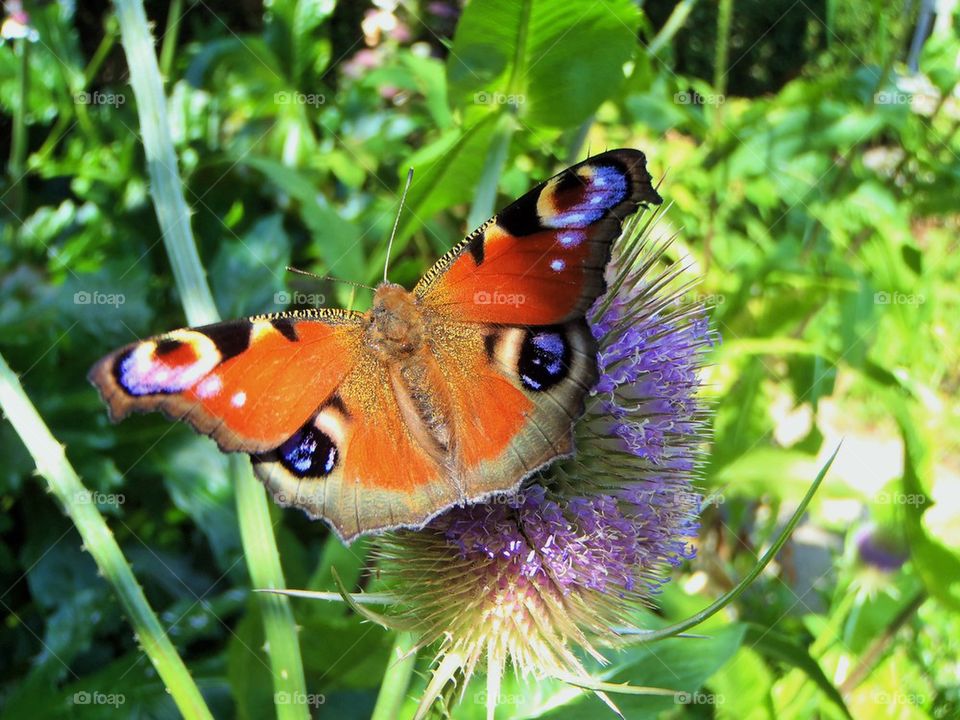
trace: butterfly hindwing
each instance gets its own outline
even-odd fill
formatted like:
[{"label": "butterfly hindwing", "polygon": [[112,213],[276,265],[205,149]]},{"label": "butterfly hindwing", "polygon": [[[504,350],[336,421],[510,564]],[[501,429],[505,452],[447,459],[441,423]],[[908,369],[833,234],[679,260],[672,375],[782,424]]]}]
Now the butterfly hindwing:
[{"label": "butterfly hindwing", "polygon": [[[449,451],[445,441],[436,439],[422,422],[409,390],[402,383],[403,369],[363,347],[358,354],[356,364],[339,385],[334,396],[323,404],[311,419],[280,448],[252,457],[255,470],[280,504],[298,506],[313,517],[324,517],[344,540],[350,541],[358,535],[401,526],[419,526],[448,506],[467,499],[447,461]],[[417,390],[418,397],[429,397],[439,402],[445,388],[439,374],[425,377]],[[437,368],[424,347],[424,357],[410,364],[435,373]]]},{"label": "butterfly hindwing", "polygon": [[468,498],[514,489],[522,480],[557,458],[571,455],[573,451],[572,425],[583,412],[585,395],[597,380],[596,344],[584,320],[580,319],[557,325],[528,327],[504,325],[460,324],[456,333],[439,333],[433,349],[444,370],[451,397],[452,434],[456,439],[457,474]]}]

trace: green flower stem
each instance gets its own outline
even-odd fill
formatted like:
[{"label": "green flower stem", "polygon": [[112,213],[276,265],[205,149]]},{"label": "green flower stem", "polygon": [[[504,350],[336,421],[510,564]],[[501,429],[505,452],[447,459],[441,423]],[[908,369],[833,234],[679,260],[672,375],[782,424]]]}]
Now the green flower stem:
[{"label": "green flower stem", "polygon": [[[151,183],[151,190],[166,249],[188,321],[192,326],[219,320],[200,260],[190,226],[190,211],[184,197],[168,122],[167,104],[153,43],[141,0],[116,0],[115,4],[136,101]],[[244,458],[236,457],[231,460],[231,474],[236,489],[239,520],[246,561],[253,586],[280,590],[285,585],[265,491],[254,477]],[[266,633],[275,691],[287,701],[277,704],[278,718],[309,718],[306,685],[295,622],[288,598],[264,592],[258,596]]]},{"label": "green flower stem", "polygon": [[[717,44],[715,50],[715,59],[713,87],[715,93],[721,97],[726,94],[729,57],[729,44],[731,32],[733,8],[733,0],[720,0],[717,21]],[[713,128],[715,132],[722,123],[724,103],[714,105],[713,120]]]},{"label": "green flower stem", "polygon": [[152,195],[167,252],[188,321],[193,326],[219,320],[190,228],[190,212],[184,197],[168,121],[167,105],[152,38],[141,0],[116,0],[115,5],[120,25],[122,44],[126,53],[132,87],[136,98],[141,133],[146,155]]},{"label": "green flower stem", "polygon": [[[235,483],[241,538],[253,587],[263,589],[284,589],[285,583],[269,509],[262,484],[254,477],[247,458],[235,455],[230,458],[231,475]],[[268,651],[274,678],[275,697],[287,699],[276,704],[278,718],[309,718],[305,678],[295,621],[289,599],[281,594],[265,592],[257,594],[265,628]]]},{"label": "green flower stem", "polygon": [[26,131],[26,115],[28,104],[29,82],[29,61],[30,43],[22,38],[14,42],[14,49],[20,60],[17,69],[17,90],[18,96],[14,111],[12,139],[8,167],[8,174],[12,184],[10,189],[11,199],[10,203],[18,217],[22,217],[24,212],[24,196],[22,178],[24,171],[27,150]]},{"label": "green flower stem", "polygon": [[414,635],[409,632],[399,632],[391,652],[388,666],[384,674],[374,710],[371,716],[371,720],[392,720],[398,717],[400,710],[403,705],[416,662],[415,642]]},{"label": "green flower stem", "polygon": [[639,634],[638,641],[647,643],[680,634],[699,625],[731,603],[745,591],[779,552],[789,539],[821,484],[839,451],[839,445],[819,472],[802,500],[786,525],[768,550],[758,561],[747,575],[732,589],[703,610],[680,622],[660,629]]},{"label": "green flower stem", "polygon": [[[103,37],[93,56],[84,71],[84,88],[88,87],[115,46],[118,33],[116,19],[110,15],[105,24]],[[72,109],[70,112],[59,112],[56,122],[39,149],[31,156],[31,168],[43,167],[54,150],[73,122],[74,113]]]},{"label": "green flower stem", "polygon": [[478,184],[475,191],[474,198],[466,223],[468,228],[477,228],[494,214],[499,180],[505,165],[516,124],[511,112],[502,112],[493,133],[491,143]]},{"label": "green flower stem", "polygon": [[59,500],[79,532],[86,550],[90,552],[104,578],[112,585],[136,633],[137,640],[153,664],[184,718],[213,719],[193,679],[148,603],[145,596],[112,533],[95,504],[82,501],[87,492],[65,455],[64,447],[56,441],[30,401],[16,376],[0,355],[0,406],[34,459],[39,474],[46,479],[49,488]]},{"label": "green flower stem", "polygon": [[118,32],[116,19],[108,15],[104,25],[103,36],[89,63],[84,70],[84,87],[88,87],[93,81],[99,72],[103,64],[112,51],[116,43]]},{"label": "green flower stem", "polygon": [[178,42],[179,30],[182,17],[182,0],[174,0],[169,4],[168,11],[167,24],[163,36],[163,42],[161,50],[159,63],[163,78],[169,79]]},{"label": "green flower stem", "polygon": [[673,9],[667,21],[656,35],[647,48],[647,52],[649,56],[654,57],[664,48],[669,46],[677,32],[684,26],[693,8],[696,4],[697,0],[682,0]]}]

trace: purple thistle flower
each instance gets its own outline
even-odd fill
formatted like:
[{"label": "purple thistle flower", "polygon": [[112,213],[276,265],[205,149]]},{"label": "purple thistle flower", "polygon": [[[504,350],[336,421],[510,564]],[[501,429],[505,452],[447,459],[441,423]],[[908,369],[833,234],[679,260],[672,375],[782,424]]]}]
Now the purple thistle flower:
[{"label": "purple thistle flower", "polygon": [[869,524],[860,528],[854,536],[858,558],[865,565],[886,573],[893,573],[899,570],[910,556],[905,547],[903,541],[893,530]]},{"label": "purple thistle flower", "polygon": [[664,247],[652,248],[636,224],[626,231],[608,271],[608,291],[587,316],[598,345],[600,377],[575,428],[576,456],[556,463],[526,482],[515,495],[494,497],[482,503],[451,509],[421,531],[393,533],[380,540],[381,572],[398,600],[394,617],[406,628],[415,628],[421,647],[439,641],[437,664],[417,714],[422,717],[450,681],[458,678],[463,689],[482,659],[486,659],[488,717],[493,719],[503,671],[509,661],[522,676],[588,676],[574,649],[578,647],[603,662],[596,645],[616,646],[626,641],[616,628],[634,624],[637,608],[647,604],[668,577],[670,569],[693,557],[701,498],[693,487],[706,430],[703,405],[696,397],[705,351],[716,341],[702,304],[683,304],[678,271],[662,267]]}]

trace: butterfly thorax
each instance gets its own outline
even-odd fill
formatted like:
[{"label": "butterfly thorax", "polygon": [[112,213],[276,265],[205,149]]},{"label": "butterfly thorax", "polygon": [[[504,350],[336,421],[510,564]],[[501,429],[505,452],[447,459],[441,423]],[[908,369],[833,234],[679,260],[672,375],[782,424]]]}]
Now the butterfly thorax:
[{"label": "butterfly thorax", "polygon": [[385,361],[402,361],[416,354],[422,348],[424,333],[424,319],[412,293],[395,284],[384,283],[377,288],[373,301],[373,305],[366,318],[365,343]]}]

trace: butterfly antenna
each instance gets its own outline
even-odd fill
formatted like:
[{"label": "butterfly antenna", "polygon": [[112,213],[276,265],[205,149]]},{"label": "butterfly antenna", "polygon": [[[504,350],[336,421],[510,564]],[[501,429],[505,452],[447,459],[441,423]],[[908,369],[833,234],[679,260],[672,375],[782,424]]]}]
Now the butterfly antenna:
[{"label": "butterfly antenna", "polygon": [[320,275],[296,268],[287,265],[286,270],[289,272],[325,281],[337,282],[349,285],[355,287],[363,288],[375,291],[374,287],[361,283],[328,275]]},{"label": "butterfly antenna", "polygon": [[394,240],[398,227],[404,203],[412,181],[414,171],[412,167],[408,169],[406,183],[401,198],[400,203],[395,221],[388,244],[387,249],[384,268],[383,281],[387,283],[388,277],[388,270],[391,251]]}]

